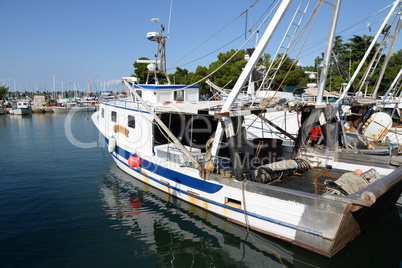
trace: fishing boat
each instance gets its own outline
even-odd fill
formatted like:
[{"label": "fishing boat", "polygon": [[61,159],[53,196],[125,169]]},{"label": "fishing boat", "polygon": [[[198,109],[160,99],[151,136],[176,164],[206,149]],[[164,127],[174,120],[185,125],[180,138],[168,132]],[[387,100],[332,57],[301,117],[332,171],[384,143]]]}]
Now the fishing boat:
[{"label": "fishing boat", "polygon": [[[318,122],[327,122],[324,127],[327,149],[319,153],[316,147],[305,150],[296,146],[293,154],[282,155],[281,141],[261,138],[250,139],[244,124],[245,118],[252,115],[259,116],[267,112],[266,108],[259,106],[245,106],[237,101],[240,92],[291,4],[292,0],[283,0],[279,4],[263,35],[233,88],[224,101],[199,101],[198,86],[163,84],[141,84],[135,77],[127,77],[122,81],[129,91],[131,100],[118,100],[100,103],[99,110],[92,115],[92,119],[105,141],[106,146],[117,166],[131,176],[173,196],[197,206],[247,228],[278,238],[328,257],[332,257],[394,206],[402,191],[402,166],[384,176],[369,163],[351,162],[347,159],[339,159],[330,144],[334,139],[330,132],[335,126],[327,116],[332,108],[319,101],[309,107],[311,112],[302,122],[305,131]],[[329,58],[341,0],[335,0],[332,4],[331,27],[327,39],[327,49],[324,56]],[[165,71],[163,26],[161,33],[156,35],[160,60],[151,61],[149,65],[160,63],[161,68],[149,67],[150,72]],[[301,14],[301,9],[299,5],[294,13]],[[294,142],[299,145],[300,134]],[[323,69],[322,80],[327,70]]]},{"label": "fishing boat", "polygon": [[10,113],[12,114],[19,115],[29,115],[31,112],[30,102],[27,100],[20,100],[22,101],[18,101],[16,107],[11,109]]}]

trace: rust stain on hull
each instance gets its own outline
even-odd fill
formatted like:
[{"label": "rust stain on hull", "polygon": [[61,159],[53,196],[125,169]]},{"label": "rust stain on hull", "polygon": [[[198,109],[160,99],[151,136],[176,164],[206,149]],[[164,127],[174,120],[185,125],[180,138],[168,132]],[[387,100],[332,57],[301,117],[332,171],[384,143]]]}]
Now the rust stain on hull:
[{"label": "rust stain on hull", "polygon": [[127,138],[129,134],[129,130],[123,126],[119,125],[114,125],[113,128],[114,132],[117,133],[121,133],[125,135]]}]

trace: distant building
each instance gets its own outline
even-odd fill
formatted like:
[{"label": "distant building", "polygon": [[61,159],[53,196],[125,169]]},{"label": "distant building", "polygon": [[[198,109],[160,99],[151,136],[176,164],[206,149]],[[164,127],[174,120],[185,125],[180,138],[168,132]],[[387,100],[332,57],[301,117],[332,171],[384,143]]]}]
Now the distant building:
[{"label": "distant building", "polygon": [[33,112],[43,112],[44,104],[46,101],[46,95],[44,94],[35,94],[33,99],[33,103],[32,108]]}]

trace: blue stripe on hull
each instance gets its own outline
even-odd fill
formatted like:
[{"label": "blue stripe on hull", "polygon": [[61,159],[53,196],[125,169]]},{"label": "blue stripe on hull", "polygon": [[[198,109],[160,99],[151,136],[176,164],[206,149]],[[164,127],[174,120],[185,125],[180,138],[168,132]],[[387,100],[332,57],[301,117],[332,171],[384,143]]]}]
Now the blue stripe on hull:
[{"label": "blue stripe on hull", "polygon": [[[203,180],[198,179],[181,173],[164,167],[151,162],[145,159],[141,159],[141,168],[154,173],[162,177],[164,177],[174,181],[178,183],[192,188],[196,190],[205,192],[211,194],[215,193],[222,189],[222,186]],[[118,146],[116,146],[115,152],[122,157],[127,160],[132,154],[129,152]],[[108,145],[108,140],[105,136],[106,145]],[[126,162],[124,164],[128,166]]]},{"label": "blue stripe on hull", "polygon": [[155,164],[146,160],[141,163],[141,167],[146,167],[146,169],[155,173],[160,176],[164,177],[183,185],[193,188],[193,189],[205,192],[209,194],[215,193],[222,189],[223,186],[211,183],[210,182],[184,175],[180,173],[175,171]]},{"label": "blue stripe on hull", "polygon": [[[121,160],[116,155],[112,154],[115,160],[116,160],[140,175],[144,176],[151,180],[167,187],[184,195],[189,195],[193,198],[227,209],[252,217],[281,226],[299,231],[302,231],[318,237],[322,237],[322,233],[296,225],[266,217],[262,215],[239,209],[197,195],[193,195],[181,189],[161,181],[151,176],[142,173],[138,170],[129,166],[128,163]],[[203,191],[207,193],[217,193],[223,186],[218,185],[202,180],[197,179],[166,168],[155,164],[145,160],[148,165],[149,166],[141,165],[142,168],[161,176],[177,182],[181,184],[192,188],[195,190]],[[125,150],[117,146],[115,152],[122,157],[127,160],[132,154]],[[106,147],[109,141],[105,136]]]}]

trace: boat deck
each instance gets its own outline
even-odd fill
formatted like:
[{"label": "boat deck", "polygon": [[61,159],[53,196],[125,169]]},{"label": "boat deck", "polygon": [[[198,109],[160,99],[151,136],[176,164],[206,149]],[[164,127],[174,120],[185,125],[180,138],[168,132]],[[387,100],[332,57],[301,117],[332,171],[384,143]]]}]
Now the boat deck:
[{"label": "boat deck", "polygon": [[[261,183],[261,185],[270,185],[283,188],[300,191],[308,193],[320,195],[325,194],[327,190],[324,183],[326,180],[330,180],[334,181],[343,175],[346,171],[335,169],[312,168],[308,171],[303,173],[296,173],[292,175],[281,178],[267,184]],[[225,184],[235,186],[236,181],[233,175],[229,177],[224,175],[218,174],[211,174],[210,179],[218,181]]]},{"label": "boat deck", "polygon": [[315,168],[309,171],[302,174],[296,173],[294,175],[283,178],[275,181],[269,184],[279,187],[282,187],[301,191],[316,194],[321,195],[327,192],[324,182],[327,180],[335,180],[339,178],[345,172],[340,170],[330,169],[332,170]]}]

